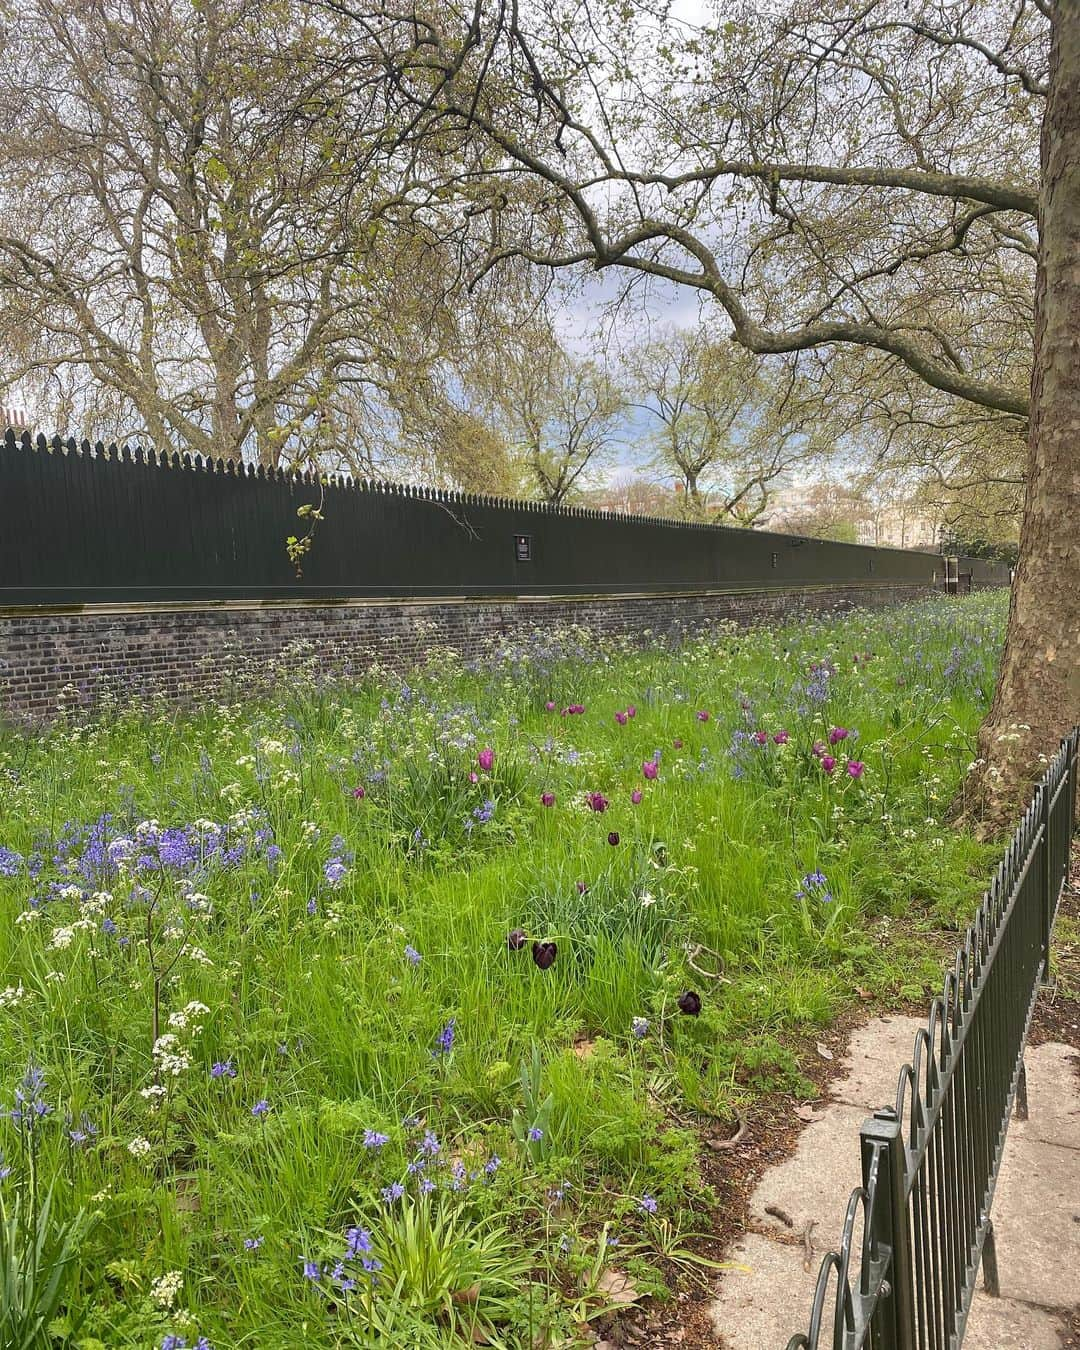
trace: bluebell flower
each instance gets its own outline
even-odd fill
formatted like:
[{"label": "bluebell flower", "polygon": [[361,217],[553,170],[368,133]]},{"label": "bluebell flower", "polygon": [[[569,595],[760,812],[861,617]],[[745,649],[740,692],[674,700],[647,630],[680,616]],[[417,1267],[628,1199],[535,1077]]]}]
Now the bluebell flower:
[{"label": "bluebell flower", "polygon": [[347,1254],[351,1259],[363,1253],[369,1253],[372,1249],[371,1235],[369,1230],[355,1226],[346,1231]]},{"label": "bluebell flower", "polygon": [[436,1046],[432,1053],[434,1057],[449,1055],[453,1048],[455,1036],[456,1018],[451,1018],[437,1037]]},{"label": "bluebell flower", "polygon": [[388,1135],[369,1129],[364,1132],[363,1143],[364,1147],[368,1149],[380,1149],[390,1142]]},{"label": "bluebell flower", "polygon": [[0,877],[11,878],[17,876],[23,867],[24,860],[21,854],[0,845]]},{"label": "bluebell flower", "polygon": [[348,870],[341,858],[336,857],[328,860],[323,869],[326,880],[331,886],[336,888],[341,885],[347,875]]},{"label": "bluebell flower", "polygon": [[420,953],[411,945],[407,944],[404,950],[404,955],[411,964],[415,966],[421,962],[422,958]]},{"label": "bluebell flower", "polygon": [[401,1199],[405,1193],[405,1189],[403,1184],[399,1182],[394,1182],[382,1189],[380,1193],[385,1204],[390,1205]]},{"label": "bluebell flower", "polygon": [[251,1111],[252,1116],[259,1118],[264,1117],[270,1111],[270,1103],[265,1099],[261,1099],[252,1106]]}]

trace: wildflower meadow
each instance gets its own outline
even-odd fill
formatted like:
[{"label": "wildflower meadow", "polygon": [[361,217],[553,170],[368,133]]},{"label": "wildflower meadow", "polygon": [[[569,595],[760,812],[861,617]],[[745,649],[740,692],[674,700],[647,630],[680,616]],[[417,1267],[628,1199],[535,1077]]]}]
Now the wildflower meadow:
[{"label": "wildflower meadow", "polygon": [[0,1339],[4,1347],[166,1350],[311,1347],[579,1346],[610,1308],[708,1275],[696,1235],[708,1230],[714,1199],[699,1154],[703,1127],[726,1128],[763,1093],[813,1094],[801,1055],[818,1030],[859,998],[919,996],[938,968],[919,932],[963,921],[979,895],[991,849],[943,823],[993,688],[1006,599],[989,593],[693,639],[631,647],[570,630],[468,652],[433,651],[421,672],[324,679],[300,649],[269,685],[241,684],[190,709],[114,701],[91,715],[65,714],[44,731],[0,730]]}]

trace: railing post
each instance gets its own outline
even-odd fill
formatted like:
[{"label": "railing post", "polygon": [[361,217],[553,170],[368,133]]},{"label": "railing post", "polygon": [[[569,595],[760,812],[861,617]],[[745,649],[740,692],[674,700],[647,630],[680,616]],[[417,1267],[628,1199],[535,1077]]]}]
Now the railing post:
[{"label": "railing post", "polygon": [[1043,886],[1042,905],[1042,961],[1041,982],[1045,985],[1051,984],[1051,938],[1054,915],[1054,878],[1053,851],[1051,847],[1051,811],[1050,806],[1052,791],[1050,784],[1046,783],[1037,789],[1041,794],[1039,815],[1042,828],[1042,836],[1039,843]]},{"label": "railing post", "polygon": [[1015,1116],[1018,1121],[1027,1121],[1029,1117],[1029,1109],[1026,1070],[1026,1060],[1021,1057],[1017,1080],[1015,1103]]},{"label": "railing post", "polygon": [[[860,1133],[863,1185],[869,1192],[875,1161],[877,1169],[874,1203],[866,1221],[869,1228],[871,1257],[888,1256],[888,1264],[872,1320],[875,1350],[915,1350],[914,1308],[915,1298],[910,1228],[906,1188],[906,1156],[902,1126],[892,1109],[878,1112],[863,1124]],[[864,1267],[863,1278],[868,1274]]]}]

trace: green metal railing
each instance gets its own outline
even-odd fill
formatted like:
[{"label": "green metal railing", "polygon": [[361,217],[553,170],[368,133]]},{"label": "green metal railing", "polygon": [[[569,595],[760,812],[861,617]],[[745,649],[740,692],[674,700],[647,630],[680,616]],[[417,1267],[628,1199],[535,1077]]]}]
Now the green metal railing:
[{"label": "green metal railing", "polygon": [[932,1002],[927,1025],[916,1034],[912,1062],[901,1070],[895,1107],[879,1111],[860,1129],[862,1184],[851,1194],[838,1251],[828,1253],[820,1268],[808,1331],[791,1337],[786,1350],[956,1350],[961,1345],[981,1262],[988,1291],[998,1292],[991,1207],[1013,1104],[1022,1118],[1027,1111],[1023,1053],[1039,987],[1049,979],[1051,932],[1067,874],[1075,808],[1080,728],[1074,729],[1062,743],[1036,790],[946,977],[943,994]]}]

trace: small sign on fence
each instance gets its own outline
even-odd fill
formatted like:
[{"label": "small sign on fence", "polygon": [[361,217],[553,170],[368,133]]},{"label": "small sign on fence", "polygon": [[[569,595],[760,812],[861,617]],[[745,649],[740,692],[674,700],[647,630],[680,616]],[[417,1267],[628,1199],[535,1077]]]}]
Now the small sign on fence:
[{"label": "small sign on fence", "polygon": [[532,536],[528,534],[518,534],[514,536],[515,542],[515,555],[518,562],[532,561]]}]

